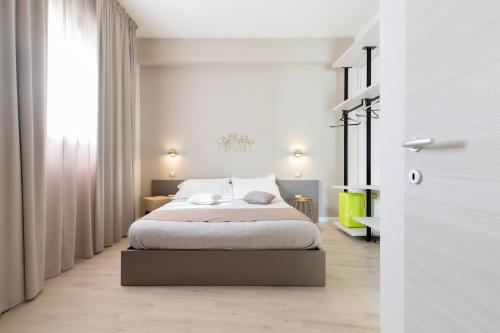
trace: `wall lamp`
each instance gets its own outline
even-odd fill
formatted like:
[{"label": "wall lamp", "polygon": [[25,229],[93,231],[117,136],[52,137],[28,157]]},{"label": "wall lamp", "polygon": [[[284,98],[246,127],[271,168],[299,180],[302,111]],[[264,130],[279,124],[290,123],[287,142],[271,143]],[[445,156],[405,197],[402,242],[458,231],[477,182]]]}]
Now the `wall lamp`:
[{"label": "wall lamp", "polygon": [[176,150],[174,149],[170,149],[167,153],[169,156],[173,158],[177,156],[178,154]]},{"label": "wall lamp", "polygon": [[293,153],[293,157],[294,156],[297,158],[299,158],[303,156],[304,154],[300,149],[296,149]]}]

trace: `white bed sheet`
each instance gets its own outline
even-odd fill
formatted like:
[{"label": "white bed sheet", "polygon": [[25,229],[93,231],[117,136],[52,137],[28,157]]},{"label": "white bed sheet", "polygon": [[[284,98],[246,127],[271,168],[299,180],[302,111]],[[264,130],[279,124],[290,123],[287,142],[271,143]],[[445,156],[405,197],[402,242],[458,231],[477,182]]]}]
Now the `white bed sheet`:
[{"label": "white bed sheet", "polygon": [[[136,249],[237,249],[252,250],[275,249],[307,249],[317,247],[321,238],[319,229],[315,224],[308,221],[299,221],[295,220],[283,221],[228,222],[219,223],[160,221],[139,219],[130,226],[128,237],[130,246]],[[291,207],[280,198],[276,198],[268,205],[255,205],[249,204],[242,200],[228,200],[215,205],[195,205],[187,203],[185,199],[176,199],[157,210],[182,209],[208,209],[273,208]]]}]

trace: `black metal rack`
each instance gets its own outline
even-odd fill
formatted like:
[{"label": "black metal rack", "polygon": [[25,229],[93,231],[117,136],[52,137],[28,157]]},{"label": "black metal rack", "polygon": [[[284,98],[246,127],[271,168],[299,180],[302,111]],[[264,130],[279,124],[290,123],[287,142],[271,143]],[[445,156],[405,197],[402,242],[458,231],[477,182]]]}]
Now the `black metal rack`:
[{"label": "black metal rack", "polygon": [[[342,118],[345,125],[343,133],[344,139],[344,150],[343,148],[344,156],[344,186],[348,186],[348,128],[349,126],[347,125],[349,120],[348,117],[348,111],[342,111]],[[348,89],[349,81],[349,67],[344,67],[344,100],[347,100],[349,95]],[[344,192],[347,192],[347,189],[344,189]]]},{"label": "black metal rack", "polygon": [[[367,99],[366,98],[365,103],[367,108],[366,127],[366,184],[371,186],[371,144],[372,140],[371,135],[371,100]],[[371,52],[374,47],[365,47],[367,63],[366,64],[366,85],[367,87],[371,86],[371,76],[372,72],[371,63]],[[372,199],[371,190],[367,188],[366,193],[366,216],[371,218],[372,214]],[[367,227],[367,233],[366,237],[367,241],[371,241],[372,235],[370,227]]]},{"label": "black metal rack", "polygon": [[[348,186],[348,144],[349,142],[348,133],[349,126],[355,126],[361,123],[351,124],[349,122],[349,113],[350,113],[364,106],[364,110],[366,111],[366,185],[370,187],[371,183],[372,164],[371,159],[372,131],[371,120],[373,118],[371,106],[372,102],[380,98],[380,96],[375,96],[377,97],[363,99],[359,105],[347,110],[342,110],[342,117],[340,120],[343,124],[339,126],[330,126],[333,127],[343,127],[344,147],[343,157],[344,159],[344,186]],[[362,49],[366,51],[366,86],[367,88],[371,86],[372,72],[372,50],[376,48],[375,46],[367,46]],[[366,217],[372,217],[372,189],[366,189]],[[344,100],[348,99],[349,67],[344,67]],[[372,232],[371,228],[367,226],[366,229],[366,241],[372,241]],[[344,193],[349,190],[344,189]]]}]

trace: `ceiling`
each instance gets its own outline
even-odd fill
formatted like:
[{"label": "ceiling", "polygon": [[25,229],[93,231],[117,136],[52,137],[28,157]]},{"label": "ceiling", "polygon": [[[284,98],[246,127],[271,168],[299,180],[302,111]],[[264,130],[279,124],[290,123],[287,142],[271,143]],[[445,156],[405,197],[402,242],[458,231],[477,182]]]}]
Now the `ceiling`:
[{"label": "ceiling", "polygon": [[316,38],[353,37],[378,11],[378,0],[119,0],[138,25],[137,36],[142,37],[177,38]]}]

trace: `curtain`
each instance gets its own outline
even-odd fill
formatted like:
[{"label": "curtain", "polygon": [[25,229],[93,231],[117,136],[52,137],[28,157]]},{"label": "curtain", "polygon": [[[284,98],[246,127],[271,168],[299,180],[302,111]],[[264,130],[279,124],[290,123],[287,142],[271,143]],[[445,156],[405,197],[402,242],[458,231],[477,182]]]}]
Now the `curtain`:
[{"label": "curtain", "polygon": [[44,277],[45,178],[46,106],[46,63],[47,41],[47,0],[1,0],[0,5],[0,116],[0,288],[0,313],[16,305],[25,300],[34,298],[42,289]]},{"label": "curtain", "polygon": [[134,134],[136,130],[135,117],[136,59],[136,25],[123,8],[116,0],[97,0],[98,39],[99,43],[99,83],[98,106],[98,131],[96,168],[96,211],[94,247],[97,252],[119,240],[126,234],[130,225],[134,219],[134,158],[137,154]]},{"label": "curtain", "polygon": [[[134,219],[134,176],[137,172],[136,127],[136,26],[118,2],[113,0],[74,0],[50,0],[50,7],[48,0],[1,0],[0,5],[0,139],[0,283],[0,312],[37,296],[43,287],[44,277],[52,277],[73,266],[75,258],[87,258],[120,240]],[[49,54],[47,67],[47,49]]]},{"label": "curtain", "polygon": [[45,265],[45,277],[50,278],[74,266],[75,258],[88,258],[94,255],[93,243],[95,186],[95,163],[97,128],[97,29],[95,0],[49,0],[48,54],[47,149],[47,195]]}]

